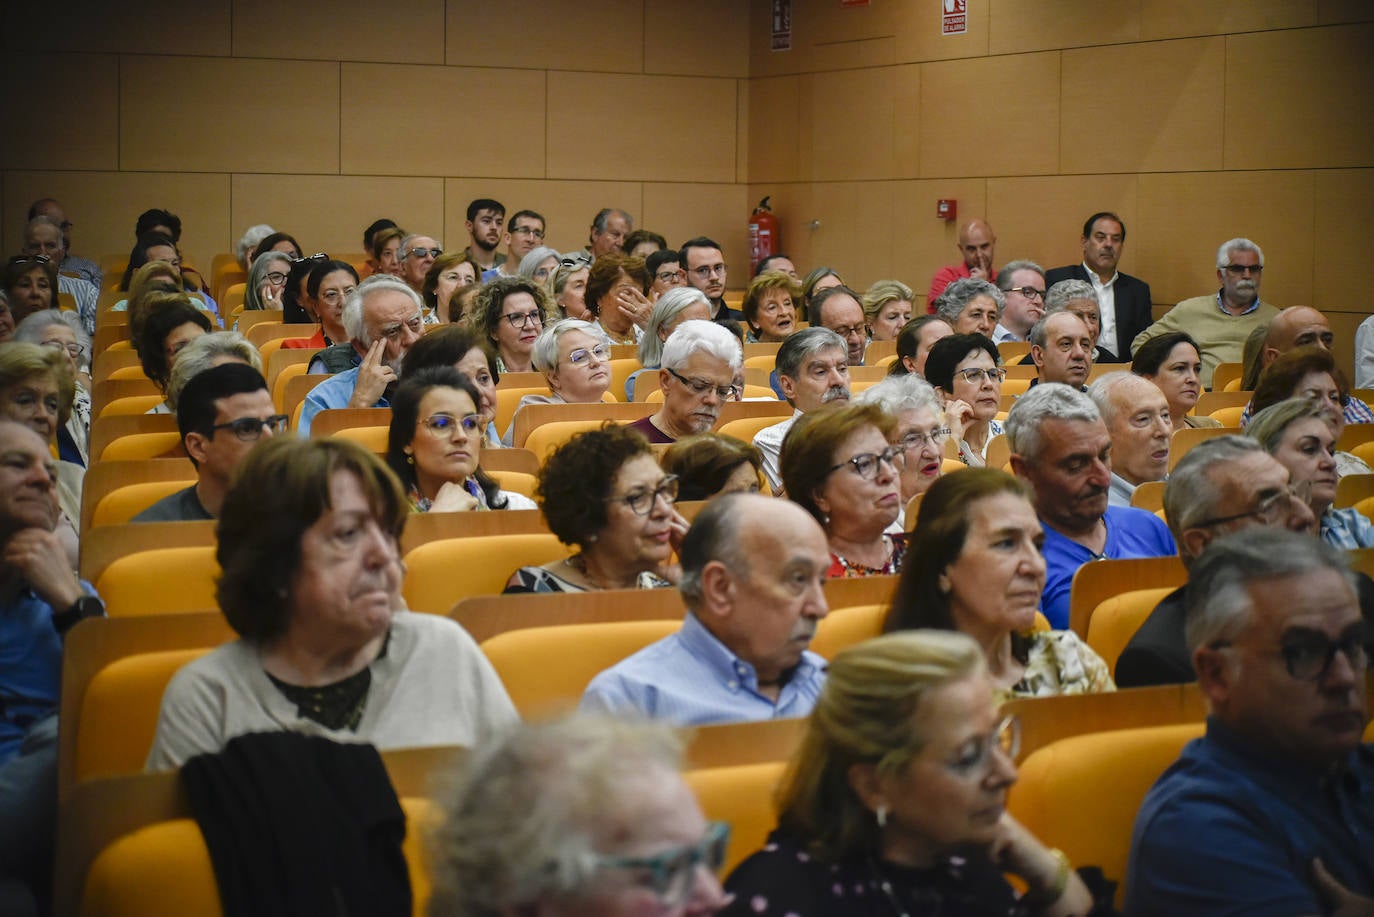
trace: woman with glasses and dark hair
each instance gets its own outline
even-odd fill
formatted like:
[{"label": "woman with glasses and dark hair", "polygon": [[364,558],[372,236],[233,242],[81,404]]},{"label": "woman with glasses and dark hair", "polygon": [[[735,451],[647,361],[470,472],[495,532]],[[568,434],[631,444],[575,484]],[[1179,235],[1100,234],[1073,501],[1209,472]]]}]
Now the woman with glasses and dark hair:
[{"label": "woman with glasses and dark hair", "polygon": [[501,490],[499,484],[479,468],[484,424],[477,408],[482,396],[467,377],[451,366],[429,366],[406,374],[393,395],[386,461],[405,488],[412,512],[443,512],[497,509],[537,509],[534,501],[520,494]]},{"label": "woman with glasses and dark hair", "polygon": [[527,372],[536,371],[532,361],[533,346],[543,329],[551,309],[548,293],[539,285],[528,279],[520,277],[499,277],[484,286],[477,296],[469,321],[485,339],[491,341],[498,360],[499,372]]},{"label": "woman with glasses and dark hair", "polygon": [[[982,653],[973,641],[959,634],[922,631],[882,636],[845,649],[830,661],[827,681],[779,789],[779,822],[764,848],[743,862],[725,882],[734,902],[722,913],[731,917],[900,917],[911,915],[993,915],[1061,917],[1111,912],[1111,888],[1103,888],[1099,903],[1060,851],[1047,848],[1006,812],[1008,791],[1016,779],[1020,729],[1015,717],[1002,717]],[[1019,876],[1028,891],[1020,896],[1003,876]]]},{"label": "woman with glasses and dark hair", "polygon": [[513,444],[515,419],[526,405],[537,404],[576,403],[601,403],[611,381],[609,339],[597,325],[572,319],[564,319],[545,328],[534,342],[531,353],[533,369],[545,375],[551,394],[527,394],[522,396],[512,417],[511,425],[502,437],[502,444],[509,447]]},{"label": "woman with glasses and dark hair", "polygon": [[313,337],[286,339],[281,346],[286,349],[323,349],[338,343],[349,343],[349,338],[342,319],[344,304],[360,283],[356,270],[350,263],[338,260],[326,260],[315,263],[306,280],[304,295],[301,300],[309,317],[320,325]]},{"label": "woman with glasses and dark hair", "polygon": [[569,592],[613,589],[666,587],[676,583],[681,571],[669,563],[689,525],[675,509],[678,487],[677,478],[663,473],[646,438],[631,430],[607,422],[602,428],[577,435],[552,453],[540,470],[536,497],[549,529],[565,544],[578,549],[573,555],[538,567],[521,567],[510,577],[505,592]]},{"label": "woman with glasses and dark hair", "polygon": [[885,622],[885,631],[952,630],[971,636],[982,652],[994,686],[1002,697],[1094,693],[1116,690],[1106,663],[1072,631],[1034,630],[1046,573],[1043,530],[1031,503],[1029,487],[1000,469],[965,469],[937,480],[925,494],[911,539],[910,552]]},{"label": "woman with glasses and dark hair", "polygon": [[925,362],[925,377],[944,403],[947,424],[958,447],[958,458],[968,466],[979,467],[984,465],[988,445],[992,437],[1003,434],[1003,427],[995,417],[1001,410],[1001,388],[1007,372],[1000,366],[1001,358],[995,344],[982,334],[956,334],[939,339],[931,348]]},{"label": "woman with glasses and dark hair", "polygon": [[427,367],[449,366],[463,374],[477,391],[476,410],[484,435],[484,447],[500,449],[501,445],[494,423],[497,402],[496,393],[500,378],[495,356],[485,345],[476,330],[465,324],[445,326],[426,334],[414,343],[403,359],[401,378],[406,378]]},{"label": "woman with glasses and dark hair", "polygon": [[825,528],[832,561],[827,577],[851,577],[899,573],[907,542],[904,534],[889,531],[903,511],[899,480],[906,463],[906,448],[888,442],[896,421],[875,404],[823,408],[800,416],[783,441],[779,467],[787,497],[806,509]]}]

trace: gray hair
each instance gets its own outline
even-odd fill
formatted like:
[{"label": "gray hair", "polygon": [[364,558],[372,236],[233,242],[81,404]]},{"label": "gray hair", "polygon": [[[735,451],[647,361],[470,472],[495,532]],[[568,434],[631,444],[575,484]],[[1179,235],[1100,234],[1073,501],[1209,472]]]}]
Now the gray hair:
[{"label": "gray hair", "polygon": [[554,298],[562,293],[566,286],[571,275],[581,270],[588,270],[591,266],[591,259],[581,252],[576,252],[563,257],[552,278],[550,286]]},{"label": "gray hair", "polygon": [[1214,515],[1220,494],[1212,474],[1213,469],[1224,467],[1254,453],[1264,451],[1256,441],[1239,435],[1227,434],[1203,441],[1184,454],[1170,473],[1164,492],[1163,502],[1167,523],[1186,564],[1189,560],[1183,553],[1183,533]]},{"label": "gray hair", "polygon": [[[92,358],[92,338],[85,328],[78,313],[57,309],[48,309],[31,313],[17,324],[12,339],[15,343],[28,343],[41,345],[47,329],[55,325],[63,325],[70,328],[74,333],[77,341],[84,349],[82,357],[76,361],[79,366],[89,366]],[[0,302],[8,306],[8,299],[0,292]]]},{"label": "gray hair", "polygon": [[702,575],[706,566],[713,561],[721,562],[737,575],[748,577],[747,553],[739,549],[739,532],[743,509],[737,505],[750,495],[736,492],[724,495],[710,501],[693,520],[680,550],[681,570],[679,590],[688,609],[700,608],[704,601]]},{"label": "gray hair", "polygon": [[1046,419],[1093,422],[1101,421],[1101,415],[1093,401],[1085,394],[1063,383],[1043,383],[1032,387],[1015,401],[1004,424],[1005,433],[1012,452],[1033,463],[1043,449],[1041,426]]},{"label": "gray hair", "polygon": [[888,376],[852,398],[854,404],[877,404],[885,413],[895,416],[899,411],[929,409],[937,420],[942,417],[943,407],[932,386],[914,373],[894,376]]},{"label": "gray hair", "polygon": [[863,295],[860,301],[866,320],[872,322],[886,304],[896,301],[906,301],[914,304],[915,292],[906,284],[897,280],[880,280],[874,282]]},{"label": "gray hair", "polygon": [[61,246],[64,253],[66,252],[67,243],[60,223],[48,216],[44,215],[37,215],[25,224],[25,237],[26,243],[30,230],[37,226],[41,226],[46,225],[55,228],[58,232],[58,241]]},{"label": "gray hair", "polygon": [[557,367],[559,356],[559,341],[564,334],[574,331],[581,331],[609,346],[612,342],[600,326],[579,319],[564,319],[554,323],[543,329],[533,343],[531,351],[531,363],[536,371],[549,372]]},{"label": "gray hair", "polygon": [[210,368],[217,357],[228,356],[241,360],[251,366],[260,374],[265,370],[258,350],[240,333],[233,331],[216,331],[196,337],[180,352],[170,374],[166,394],[167,405],[176,413],[180,392],[193,377]]},{"label": "gray hair", "polygon": [[409,246],[412,241],[418,238],[429,238],[435,240],[437,247],[442,248],[442,242],[435,237],[424,233],[411,233],[403,237],[401,244],[398,251],[398,255],[404,256],[404,253],[409,250]]},{"label": "gray hair", "polygon": [[726,329],[712,321],[696,319],[681,323],[673,332],[665,343],[661,357],[661,366],[672,370],[681,367],[694,353],[703,353],[727,363],[733,373],[741,368],[743,361],[741,346],[738,339]]},{"label": "gray hair", "polygon": [[1006,306],[1005,295],[997,286],[985,280],[976,278],[965,278],[952,282],[935,301],[936,314],[953,327],[959,316],[973,299],[981,295],[994,299],[999,317]]},{"label": "gray hair", "polygon": [[256,224],[246,230],[236,244],[236,257],[240,266],[246,266],[246,260],[251,253],[264,238],[277,232],[273,227],[267,224]]},{"label": "gray hair", "polygon": [[779,347],[775,360],[775,368],[779,376],[785,376],[796,379],[803,363],[822,349],[837,348],[848,354],[846,341],[830,329],[818,326],[812,326],[795,332],[787,337]]},{"label": "gray hair", "polygon": [[262,310],[266,308],[259,295],[259,290],[274,264],[281,263],[286,264],[286,272],[289,273],[292,259],[286,253],[275,251],[269,251],[261,254],[255,260],[249,272],[244,298],[244,310]]},{"label": "gray hair", "polygon": [[1216,266],[1218,270],[1224,269],[1230,261],[1231,254],[1236,251],[1247,251],[1252,252],[1257,256],[1260,266],[1263,267],[1265,262],[1263,252],[1257,244],[1245,237],[1237,237],[1222,244],[1217,253]]},{"label": "gray hair", "polygon": [[593,222],[593,226],[598,233],[604,233],[607,229],[610,217],[617,214],[625,219],[628,229],[632,231],[634,224],[633,217],[626,211],[616,208],[604,208],[595,215]]},{"label": "gray hair", "polygon": [[689,306],[700,303],[711,309],[711,303],[704,293],[694,287],[673,287],[661,296],[654,305],[638,347],[638,356],[641,363],[646,369],[661,366],[664,341],[658,336],[663,327],[673,323]]},{"label": "gray hair", "polygon": [[417,314],[423,315],[423,303],[419,295],[407,284],[399,278],[389,274],[378,274],[369,277],[362,281],[345,302],[341,317],[342,323],[350,338],[357,341],[364,347],[370,347],[372,343],[364,321],[365,302],[376,293],[389,290],[403,293],[414,303]]},{"label": "gray hair", "polygon": [[[1080,321],[1086,330],[1090,330],[1081,317],[1074,313],[1067,312],[1062,306],[1053,313],[1047,311],[1032,326],[1027,335],[1027,341],[1033,346],[1037,346],[1043,349],[1047,346],[1048,340],[1047,324],[1050,318],[1056,314],[1067,314],[1072,315]],[[1071,281],[1063,281],[1066,283]]]},{"label": "gray hair", "polygon": [[1068,279],[1053,284],[1046,292],[1044,303],[1046,316],[1056,312],[1066,311],[1068,303],[1075,300],[1089,300],[1094,303],[1100,312],[1100,301],[1093,287],[1088,282],[1076,279]]},{"label": "gray hair", "polygon": [[1018,271],[1025,270],[1033,271],[1041,277],[1043,283],[1047,280],[1045,271],[1038,263],[1023,259],[1008,262],[999,270],[996,285],[1004,294],[1013,286],[1012,274]]},{"label": "gray hair", "polygon": [[1315,418],[1327,422],[1327,417],[1322,408],[1305,398],[1295,397],[1271,405],[1252,416],[1244,429],[1244,435],[1258,442],[1265,451],[1272,454],[1278,450],[1285,431],[1292,423],[1305,418]]},{"label": "gray hair", "polygon": [[1120,370],[1107,373],[1097,378],[1088,388],[1087,393],[1098,409],[1104,422],[1110,425],[1115,419],[1116,411],[1111,399],[1112,390],[1127,380],[1142,379],[1129,371]]},{"label": "gray hair", "polygon": [[1254,602],[1248,588],[1251,583],[1329,570],[1338,572],[1351,590],[1353,604],[1359,590],[1345,555],[1319,538],[1273,527],[1251,527],[1223,537],[1208,546],[1190,568],[1185,595],[1186,618],[1185,633],[1189,650],[1193,651],[1219,640],[1236,639],[1250,623]]},{"label": "gray hair", "polygon": [[533,279],[535,272],[540,264],[549,258],[559,259],[562,255],[556,250],[547,246],[541,246],[533,249],[523,257],[517,269],[518,276]]},{"label": "gray hair", "polygon": [[485,917],[499,913],[532,911],[540,901],[576,894],[596,879],[599,841],[642,824],[644,814],[633,807],[644,795],[626,792],[626,787],[645,781],[655,768],[678,770],[683,740],[669,724],[636,719],[582,713],[547,722],[518,724],[504,735],[478,744],[465,758],[453,786],[441,795],[445,820],[431,837],[433,891],[427,912],[435,917]]}]

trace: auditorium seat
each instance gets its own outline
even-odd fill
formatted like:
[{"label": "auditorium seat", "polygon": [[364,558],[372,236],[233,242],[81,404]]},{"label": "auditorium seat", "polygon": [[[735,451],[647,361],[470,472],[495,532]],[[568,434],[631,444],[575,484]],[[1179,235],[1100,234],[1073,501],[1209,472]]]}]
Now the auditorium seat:
[{"label": "auditorium seat", "polygon": [[772,762],[690,770],[683,775],[708,820],[728,822],[731,826],[731,835],[725,861],[718,875],[723,879],[742,861],[762,847],[777,821],[775,795],[786,768],[785,761]]},{"label": "auditorium seat", "polygon": [[107,614],[112,617],[128,615],[152,615],[216,608],[215,584],[219,571],[213,547],[193,546],[151,550],[123,557],[108,566],[95,584],[97,592],[105,602]]},{"label": "auditorium seat", "polygon": [[96,526],[119,524],[129,522],[132,518],[163,498],[182,490],[195,481],[177,480],[155,481],[125,485],[116,489],[101,499],[94,509],[90,524]]},{"label": "auditorium seat", "polygon": [[1109,671],[1114,671],[1119,656],[1131,639],[1161,600],[1177,587],[1165,587],[1129,591],[1105,600],[1094,608],[1087,622],[1086,642],[1105,662]]},{"label": "auditorium seat", "polygon": [[403,594],[411,610],[444,615],[460,600],[469,596],[500,594],[517,567],[538,565],[560,559],[570,552],[553,534],[520,534],[473,538],[448,539],[422,545],[407,553],[404,558],[407,569],[403,585]]}]

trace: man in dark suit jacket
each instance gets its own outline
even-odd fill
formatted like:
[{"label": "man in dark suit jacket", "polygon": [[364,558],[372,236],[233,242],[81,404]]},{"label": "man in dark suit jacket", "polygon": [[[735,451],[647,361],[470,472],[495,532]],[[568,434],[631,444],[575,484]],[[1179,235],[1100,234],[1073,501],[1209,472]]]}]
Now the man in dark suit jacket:
[{"label": "man in dark suit jacket", "polygon": [[1103,332],[1099,345],[1115,358],[1106,362],[1130,362],[1130,345],[1135,336],[1152,324],[1151,297],[1149,285],[1138,278],[1117,272],[1117,267],[1124,244],[1126,232],[1124,224],[1115,213],[1100,212],[1091,216],[1084,225],[1081,243],[1084,259],[1083,264],[1054,268],[1045,273],[1048,286],[1066,279],[1078,279],[1092,284],[1097,293],[1101,309]]}]

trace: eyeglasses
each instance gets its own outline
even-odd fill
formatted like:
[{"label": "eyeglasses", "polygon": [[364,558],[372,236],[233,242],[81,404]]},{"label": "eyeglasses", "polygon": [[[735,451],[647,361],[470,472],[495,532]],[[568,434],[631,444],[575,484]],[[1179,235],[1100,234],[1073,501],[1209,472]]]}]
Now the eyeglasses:
[{"label": "eyeglasses", "polygon": [[34,254],[30,255],[22,255],[11,257],[7,263],[12,265],[28,263],[47,264],[51,260],[48,256],[39,254]]},{"label": "eyeglasses", "polygon": [[1016,715],[1010,715],[999,721],[991,733],[978,741],[977,748],[959,757],[951,766],[954,771],[967,775],[984,773],[990,765],[994,748],[1010,759],[1014,759],[1019,752],[1021,737],[1020,721]]},{"label": "eyeglasses", "polygon": [[223,429],[231,429],[238,440],[247,442],[258,440],[265,428],[275,435],[279,435],[286,432],[290,419],[288,415],[280,414],[263,419],[250,417],[237,419],[227,423],[210,426],[210,434],[212,438],[216,431]]},{"label": "eyeglasses", "polygon": [[1007,373],[1005,369],[999,368],[986,369],[982,368],[969,368],[957,371],[954,373],[968,383],[977,385],[982,383],[985,379],[989,379],[1000,384],[1005,378]]},{"label": "eyeglasses", "polygon": [[264,275],[265,279],[275,286],[279,286],[285,283],[289,276],[287,273],[277,271],[275,272],[270,272]]},{"label": "eyeglasses", "polygon": [[[1334,642],[1319,633],[1296,635],[1284,641],[1279,650],[1289,676],[1300,681],[1323,681],[1328,674],[1337,653],[1342,654],[1358,676],[1368,665],[1367,634],[1363,628],[1357,627]],[[1211,649],[1231,648],[1233,644],[1225,639],[1208,644]]]},{"label": "eyeglasses", "polygon": [[529,312],[507,314],[501,317],[512,327],[518,329],[522,328],[532,323],[537,326],[542,326],[543,320],[542,313],[538,310],[534,310]]},{"label": "eyeglasses", "polygon": [[54,349],[65,349],[68,354],[73,357],[79,357],[86,352],[86,347],[80,343],[72,342],[67,342],[54,339],[41,342],[42,346]]},{"label": "eyeglasses", "polygon": [[293,258],[290,259],[293,265],[305,262],[310,262],[325,261],[329,259],[329,254],[322,252],[318,252],[307,257]]},{"label": "eyeglasses", "polygon": [[405,322],[392,324],[379,329],[378,336],[389,341],[398,340],[403,330],[408,329],[413,333],[417,335],[421,334],[423,329],[423,318],[419,314]]},{"label": "eyeglasses", "polygon": [[610,346],[603,343],[590,348],[582,348],[574,349],[566,359],[569,364],[579,367],[590,363],[593,357],[599,362],[606,362],[610,356]]},{"label": "eyeglasses", "polygon": [[560,267],[574,268],[577,267],[589,267],[593,261],[587,254],[577,254],[560,258],[559,263]]},{"label": "eyeglasses", "polygon": [[906,456],[905,447],[901,445],[891,446],[880,453],[861,453],[830,467],[827,471],[827,475],[848,465],[863,479],[872,480],[876,478],[880,462],[885,462],[896,471],[900,472],[904,468]]},{"label": "eyeglasses", "polygon": [[1189,528],[1208,528],[1250,518],[1256,519],[1260,524],[1268,526],[1276,525],[1285,518],[1292,501],[1308,504],[1311,491],[1311,481],[1302,481],[1264,497],[1254,509],[1244,512],[1228,516],[1210,518],[1194,524]]},{"label": "eyeglasses", "polygon": [[665,283],[669,283],[678,281],[684,279],[685,274],[681,269],[674,271],[660,271],[655,274],[656,280]]},{"label": "eyeglasses", "polygon": [[427,255],[431,257],[436,258],[443,254],[443,248],[434,247],[432,248],[413,248],[403,253],[403,257],[412,258],[423,258]]},{"label": "eyeglasses", "polygon": [[907,451],[919,450],[928,445],[933,446],[937,449],[942,448],[952,433],[951,428],[937,428],[927,432],[914,431],[903,436],[900,441],[901,447]]},{"label": "eyeglasses", "polygon": [[1263,265],[1242,265],[1233,263],[1225,265],[1224,270],[1228,273],[1234,276],[1239,276],[1243,275],[1247,272],[1258,275],[1263,271]]},{"label": "eyeglasses", "polygon": [[1014,292],[1019,294],[1028,299],[1038,299],[1043,301],[1045,294],[1045,290],[1043,290],[1028,286],[1016,287],[1011,288],[1006,292],[1010,293]]},{"label": "eyeglasses", "polygon": [[865,336],[868,328],[862,324],[850,326],[841,326],[830,329],[843,338],[848,338],[854,336]]},{"label": "eyeglasses", "polygon": [[690,899],[698,868],[703,866],[715,873],[723,866],[730,835],[730,825],[724,822],[712,822],[701,840],[696,843],[670,849],[650,857],[635,857],[600,855],[595,858],[597,868],[636,870],[644,873],[643,881],[653,892],[664,906],[670,908],[681,908]]},{"label": "eyeglasses", "polygon": [[342,290],[334,289],[328,290],[320,294],[319,298],[323,301],[332,304],[340,303],[353,293],[357,287],[348,287]]},{"label": "eyeglasses", "polygon": [[718,274],[722,276],[726,276],[727,270],[727,265],[723,263],[713,265],[704,265],[690,269],[690,273],[701,279],[705,279],[711,276]]},{"label": "eyeglasses", "polygon": [[472,435],[481,429],[480,417],[476,414],[465,415],[460,418],[446,413],[436,413],[420,421],[421,425],[432,435],[439,438],[451,436],[456,428],[460,428],[465,435]]},{"label": "eyeglasses", "polygon": [[664,367],[668,373],[676,379],[694,395],[698,397],[705,397],[712,389],[719,400],[726,401],[733,400],[740,391],[735,385],[719,386],[709,380],[705,380],[685,377],[671,368]]},{"label": "eyeglasses", "polygon": [[528,226],[515,227],[510,230],[511,234],[528,235],[536,239],[541,240],[545,239],[545,234],[544,230]]},{"label": "eyeglasses", "polygon": [[647,515],[652,509],[657,499],[661,498],[670,506],[675,503],[679,489],[679,479],[677,475],[667,475],[651,490],[638,490],[624,496],[607,498],[608,502],[624,502],[634,514],[642,516]]}]

